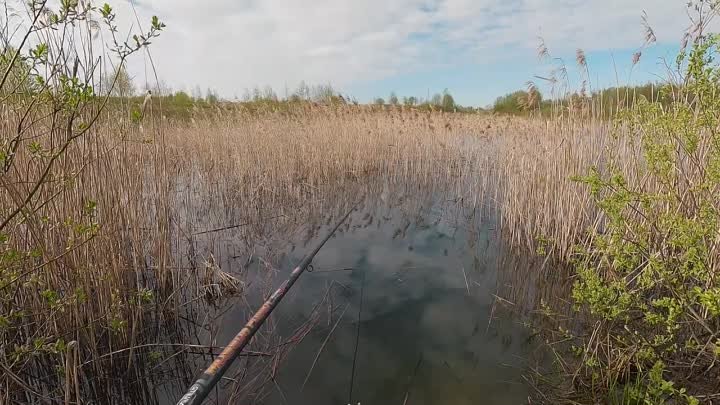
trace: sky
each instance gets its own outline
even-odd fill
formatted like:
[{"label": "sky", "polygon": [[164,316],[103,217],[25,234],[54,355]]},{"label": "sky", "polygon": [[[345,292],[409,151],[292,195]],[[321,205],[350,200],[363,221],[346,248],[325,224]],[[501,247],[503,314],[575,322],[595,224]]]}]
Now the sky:
[{"label": "sky", "polygon": [[[144,26],[154,14],[168,25],[161,37],[153,42],[150,52],[159,77],[173,89],[211,88],[225,98],[242,97],[245,88],[272,86],[281,97],[288,88],[291,93],[301,81],[311,84],[327,84],[366,103],[378,96],[387,98],[392,90],[400,96],[424,97],[447,88],[461,105],[489,106],[497,96],[522,88],[537,75],[547,76],[551,67],[537,58],[538,37],[542,37],[553,56],[562,58],[569,67],[573,86],[580,86],[574,57],[577,48],[587,53],[592,87],[660,80],[664,74],[661,58],[673,60],[684,32],[690,24],[686,11],[687,0],[202,0],[119,0],[114,2],[122,31],[137,28],[135,12]],[[148,55],[140,55],[130,61],[130,71],[138,84],[155,81]],[[643,11],[656,34],[657,43],[644,50],[641,62],[631,70],[632,55],[644,44]]]}]

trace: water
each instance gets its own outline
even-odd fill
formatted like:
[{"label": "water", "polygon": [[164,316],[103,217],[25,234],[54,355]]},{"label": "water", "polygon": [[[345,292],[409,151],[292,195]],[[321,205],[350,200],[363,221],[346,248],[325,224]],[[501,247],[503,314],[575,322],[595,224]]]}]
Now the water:
[{"label": "water", "polygon": [[[306,333],[304,326],[314,325],[300,342],[286,347],[282,362],[244,359],[237,366],[217,393],[219,401],[271,404],[417,404],[527,404],[529,389],[522,378],[537,350],[529,330],[509,311],[504,310],[495,297],[498,287],[501,258],[510,254],[503,245],[494,222],[480,219],[457,202],[435,198],[433,203],[417,204],[413,209],[408,202],[391,206],[384,204],[356,212],[338,234],[328,242],[315,259],[313,272],[304,274],[275,312],[252,350],[271,351],[292,336]],[[244,305],[236,305],[217,321],[216,344],[221,345],[230,340],[261,301],[261,296],[249,296]],[[316,240],[302,232],[294,236],[269,283],[277,286]],[[261,282],[267,274],[267,268],[258,262],[248,275],[250,285]],[[328,226],[310,227],[321,236]],[[241,388],[253,381],[253,387],[262,386],[262,390]]]}]

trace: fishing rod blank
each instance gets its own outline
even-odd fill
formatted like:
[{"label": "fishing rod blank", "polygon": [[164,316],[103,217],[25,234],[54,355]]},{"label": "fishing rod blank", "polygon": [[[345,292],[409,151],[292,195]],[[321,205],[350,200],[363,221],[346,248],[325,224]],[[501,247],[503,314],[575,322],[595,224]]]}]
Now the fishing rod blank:
[{"label": "fishing rod blank", "polygon": [[227,370],[249,342],[271,313],[310,264],[317,253],[347,219],[358,204],[356,204],[315,247],[300,263],[292,272],[290,276],[265,302],[207,369],[203,373],[199,379],[192,385],[184,396],[178,401],[177,405],[200,405]]}]

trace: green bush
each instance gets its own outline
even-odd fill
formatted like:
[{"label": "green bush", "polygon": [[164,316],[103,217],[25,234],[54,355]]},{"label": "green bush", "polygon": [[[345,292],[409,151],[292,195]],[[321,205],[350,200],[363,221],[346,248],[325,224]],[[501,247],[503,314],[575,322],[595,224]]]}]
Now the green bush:
[{"label": "green bush", "polygon": [[[688,55],[681,53],[677,66],[684,66],[684,87],[670,94],[670,86],[665,87],[661,98],[653,101],[641,96],[634,105],[621,112],[617,120],[617,139],[635,144],[639,155],[636,166],[612,164],[603,169],[595,169],[581,180],[587,185],[607,220],[593,231],[588,243],[579,248],[576,262],[577,276],[573,296],[579,308],[586,310],[594,330],[591,336],[582,338],[582,372],[589,380],[592,391],[610,397],[613,387],[624,386],[625,401],[644,404],[697,403],[699,397],[717,393],[717,380],[702,374],[719,360],[720,316],[720,135],[717,128],[720,115],[720,68],[714,60],[720,39],[717,35],[698,36]],[[673,99],[670,103],[660,102],[663,97]]]},{"label": "green bush", "polygon": [[493,105],[493,112],[505,114],[522,114],[530,110],[538,108],[543,105],[542,96],[537,90],[533,88],[533,95],[528,91],[522,90],[516,91],[497,98]]}]

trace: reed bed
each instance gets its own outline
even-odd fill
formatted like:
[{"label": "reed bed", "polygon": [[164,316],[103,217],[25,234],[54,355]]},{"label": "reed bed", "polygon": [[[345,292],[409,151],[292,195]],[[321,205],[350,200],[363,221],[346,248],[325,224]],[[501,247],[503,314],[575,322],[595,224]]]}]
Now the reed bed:
[{"label": "reed bed", "polygon": [[490,141],[502,157],[491,164],[497,176],[494,198],[506,240],[529,260],[509,261],[498,285],[505,297],[539,319],[534,326],[544,329],[550,347],[557,354],[555,379],[542,376],[538,379],[558,389],[540,392],[539,400],[547,403],[601,401],[612,403],[711,403],[718,398],[717,338],[720,327],[716,305],[717,295],[718,231],[716,219],[718,185],[712,169],[718,152],[713,124],[686,118],[702,103],[685,99],[664,110],[656,104],[643,104],[627,111],[624,119],[611,123],[589,119],[546,121],[544,128],[540,120],[517,121],[515,131]]},{"label": "reed bed", "polygon": [[[501,236],[524,260],[508,264],[500,277],[499,293],[511,302],[524,303],[525,312],[561,315],[565,330],[587,331],[586,316],[574,312],[572,268],[578,246],[590,246],[594,237],[609,226],[608,217],[591,194],[589,185],[576,180],[594,167],[605,174],[615,167],[626,173],[627,187],[653,191],[661,186],[644,174],[645,164],[638,144],[625,136],[631,128],[593,119],[546,119],[418,111],[406,109],[300,104],[284,111],[248,111],[239,106],[195,113],[188,122],[163,118],[161,105],[154,105],[141,123],[117,111],[106,111],[99,123],[70,146],[32,201],[32,210],[12,224],[3,250],[23,257],[9,266],[4,258],[0,363],[3,367],[2,390],[6,402],[34,403],[49,398],[74,402],[100,401],[157,402],[160,397],[180,392],[217,347],[214,320],[231,303],[243,302],[244,297],[271,289],[276,263],[290,236],[305,231],[307,241],[318,235],[325,223],[360,199],[370,205],[387,197],[429,195],[458,202],[477,216],[499,218]],[[260,354],[243,362],[235,376],[232,400],[259,399],[289,347],[309,331],[304,324],[286,341],[275,335],[272,321],[253,349]],[[9,212],[29,191],[29,186],[39,176],[45,160],[33,153],[29,141],[20,148],[16,168],[3,178],[2,212]],[[261,283],[247,281],[249,263],[261,263],[266,275]],[[570,377],[578,370],[573,362],[562,356],[562,368]],[[53,138],[40,131],[35,140],[51,146]],[[578,396],[582,386],[568,390]],[[11,119],[2,125],[13,128]]]},{"label": "reed bed", "polygon": [[[175,392],[189,381],[195,371],[187,356],[195,352],[211,354],[214,314],[222,312],[224,297],[244,295],[243,268],[258,256],[272,268],[274,246],[314,217],[339,211],[364,194],[382,195],[383,190],[405,188],[409,194],[423,189],[480,202],[479,196],[468,187],[486,182],[476,169],[490,158],[478,140],[497,130],[488,116],[399,111],[362,111],[350,108],[303,107],[289,113],[248,113],[241,110],[194,117],[190,125],[170,121],[155,113],[140,124],[111,110],[85,135],[72,142],[31,199],[30,209],[9,223],[4,244],[1,346],[3,401],[33,403],[45,399],[75,402],[157,401],[164,391]],[[0,209],[7,214],[29,195],[46,167],[47,158],[32,152],[31,141],[51,150],[55,133],[37,125],[38,133],[20,145],[14,168],[4,176]],[[226,232],[233,232],[233,245],[229,251]],[[16,125],[12,117],[2,125],[8,130]],[[254,389],[250,385],[236,389],[247,394]],[[270,288],[256,283],[254,289]]]},{"label": "reed bed", "polygon": [[[27,252],[41,239],[40,256],[23,260],[16,271],[3,274],[12,285],[3,302],[10,324],[2,330],[5,398],[29,403],[42,398],[105,399],[120,397],[130,401],[157,400],[157,385],[172,393],[189,383],[194,371],[190,352],[212,353],[207,344],[214,341],[213,318],[224,310],[224,297],[245,295],[245,269],[253,259],[266,263],[267,281],[253,284],[254,294],[270,289],[275,260],[290,234],[307,229],[306,239],[316,237],[321,228],[307,225],[343,211],[360,197],[369,202],[400,195],[433,195],[460,202],[481,217],[500,215],[504,237],[516,248],[533,252],[541,241],[558,241],[550,248],[565,258],[586,227],[596,223],[599,215],[582,187],[569,178],[600,162],[608,141],[608,125],[601,123],[559,122],[485,115],[301,104],[288,111],[248,111],[241,108],[196,112],[188,123],[162,117],[160,104],[141,124],[112,109],[104,114],[100,123],[68,149],[51,175],[56,181],[45,182],[34,200],[33,214],[16,223],[6,246],[13,251]],[[5,178],[8,191],[1,201],[3,212],[9,211],[41,171],[44,161],[28,152],[18,156],[17,167],[25,168]],[[256,378],[246,385],[238,384],[232,390],[247,398],[256,397],[263,378]],[[267,362],[252,362],[245,365],[267,373]],[[18,270],[35,262],[32,273]],[[39,130],[37,139],[52,142]],[[61,371],[38,374],[36,370],[57,370]]]}]

